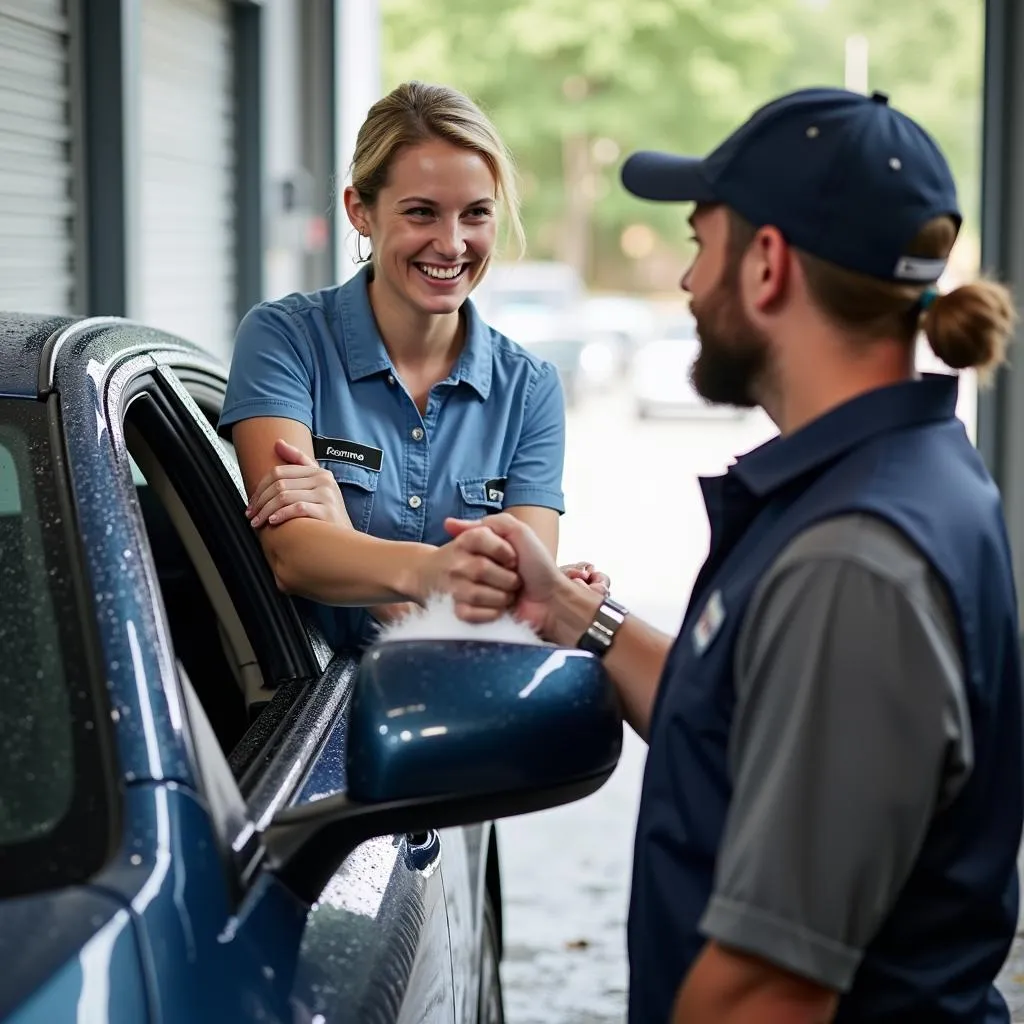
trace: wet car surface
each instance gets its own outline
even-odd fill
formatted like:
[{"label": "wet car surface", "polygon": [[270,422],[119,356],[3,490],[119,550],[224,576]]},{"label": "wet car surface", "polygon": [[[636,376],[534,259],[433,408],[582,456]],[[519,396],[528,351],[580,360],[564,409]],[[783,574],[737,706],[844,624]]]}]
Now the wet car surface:
[{"label": "wet car surface", "polygon": [[337,867],[316,900],[307,900],[272,869],[262,835],[281,809],[303,809],[344,790],[346,728],[358,663],[347,652],[334,653],[278,590],[243,513],[245,499],[232,449],[213,430],[224,386],[224,367],[179,339],[117,320],[73,321],[10,316],[0,318],[0,688],[7,768],[0,789],[0,1020],[46,1024],[69,1019],[118,1022],[351,1021],[487,1024],[500,1020],[501,883],[491,823],[388,835],[363,842]]}]

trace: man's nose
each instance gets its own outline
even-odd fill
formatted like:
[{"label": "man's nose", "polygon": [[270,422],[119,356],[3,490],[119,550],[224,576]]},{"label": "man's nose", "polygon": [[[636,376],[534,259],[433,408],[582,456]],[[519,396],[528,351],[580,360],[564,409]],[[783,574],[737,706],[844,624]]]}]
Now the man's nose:
[{"label": "man's nose", "polygon": [[680,281],[680,287],[684,292],[691,293],[690,282],[693,269],[692,263],[684,273]]}]

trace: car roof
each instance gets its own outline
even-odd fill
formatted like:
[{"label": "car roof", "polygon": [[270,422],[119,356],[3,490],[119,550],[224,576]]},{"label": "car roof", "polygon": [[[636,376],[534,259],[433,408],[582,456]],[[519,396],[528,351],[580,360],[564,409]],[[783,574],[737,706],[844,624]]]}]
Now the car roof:
[{"label": "car roof", "polygon": [[[56,371],[69,360],[78,360],[84,366],[97,347],[101,349],[103,363],[122,350],[144,348],[177,348],[200,355],[207,360],[214,358],[202,349],[173,335],[151,329],[123,318],[109,317],[82,318],[0,311],[0,395],[36,398],[51,389]],[[73,338],[83,343],[72,345],[65,344]]]},{"label": "car roof", "polygon": [[71,323],[73,319],[68,317],[2,312],[0,316],[0,395],[12,395],[36,397],[38,392],[40,357],[46,341],[55,333]]}]

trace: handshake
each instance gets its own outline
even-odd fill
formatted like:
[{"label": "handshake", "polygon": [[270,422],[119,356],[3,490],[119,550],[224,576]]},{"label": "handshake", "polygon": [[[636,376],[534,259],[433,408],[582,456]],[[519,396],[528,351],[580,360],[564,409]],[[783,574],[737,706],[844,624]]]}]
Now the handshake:
[{"label": "handshake", "polygon": [[[546,639],[554,639],[554,610],[560,599],[593,597],[595,609],[609,592],[610,580],[590,563],[579,562],[559,567],[543,541],[530,526],[507,511],[477,520],[446,519],[445,527],[452,540],[439,546],[418,545],[400,593],[422,606],[434,594],[448,594],[453,599],[456,616],[468,623],[489,623],[508,613],[529,626]],[[335,478],[307,454],[280,438],[275,445],[275,454],[283,463],[270,470],[255,487],[245,512],[254,529],[274,528],[294,519],[313,519],[350,529],[354,529]],[[402,606],[377,606],[372,609],[377,617],[390,618]]]},{"label": "handshake", "polygon": [[566,587],[582,587],[604,598],[610,589],[610,579],[587,562],[579,562],[559,567],[534,530],[509,513],[501,513],[476,520],[446,519],[445,528],[454,539],[424,562],[423,570],[428,577],[417,582],[417,593],[450,593],[453,599],[456,614],[462,620],[473,623],[491,622],[506,612],[527,623],[542,636],[550,638],[553,624],[549,621],[553,603]]}]

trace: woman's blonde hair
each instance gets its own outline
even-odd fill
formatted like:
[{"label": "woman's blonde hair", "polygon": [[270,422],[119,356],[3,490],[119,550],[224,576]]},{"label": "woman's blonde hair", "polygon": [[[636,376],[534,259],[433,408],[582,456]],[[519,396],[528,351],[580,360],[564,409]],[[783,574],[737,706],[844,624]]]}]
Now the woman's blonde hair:
[{"label": "woman's blonde hair", "polygon": [[495,178],[497,198],[507,213],[509,231],[516,241],[521,253],[525,250],[525,234],[520,215],[518,190],[513,159],[494,126],[473,101],[463,94],[449,87],[412,81],[400,85],[372,106],[358,133],[352,167],[352,184],[365,204],[372,207],[387,181],[392,162],[401,149],[432,139],[439,139],[479,154],[487,164]]},{"label": "woman's blonde hair", "polygon": [[[930,303],[921,304],[930,287],[887,282],[838,267],[797,249],[812,301],[829,317],[842,326],[866,337],[893,338],[912,344],[922,329],[936,357],[953,369],[974,368],[983,384],[1003,362],[1018,317],[1010,294],[1003,285],[987,280],[976,280],[934,297]],[[948,259],[959,230],[952,218],[943,216],[927,222],[907,248],[906,255],[932,259]],[[730,210],[730,238],[733,251],[746,249],[756,230]]]}]

